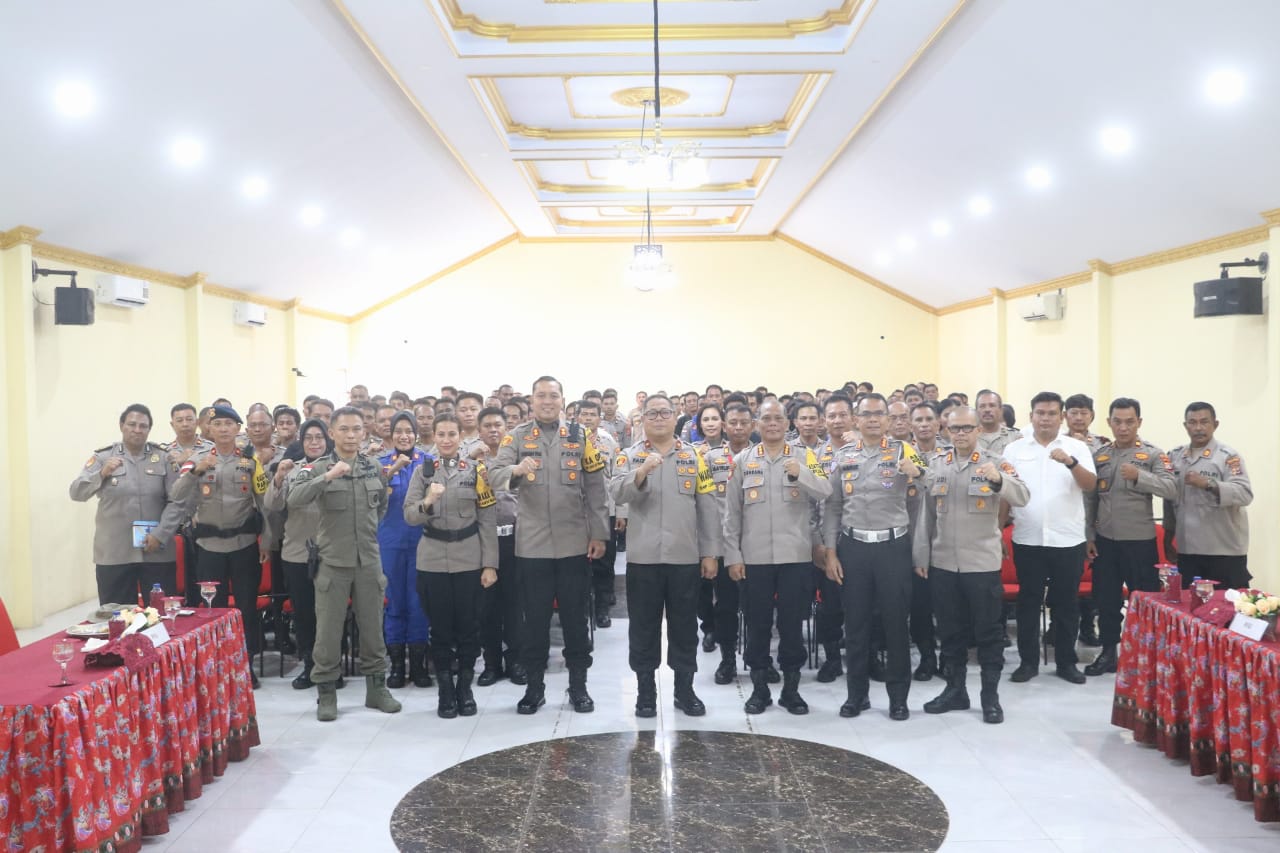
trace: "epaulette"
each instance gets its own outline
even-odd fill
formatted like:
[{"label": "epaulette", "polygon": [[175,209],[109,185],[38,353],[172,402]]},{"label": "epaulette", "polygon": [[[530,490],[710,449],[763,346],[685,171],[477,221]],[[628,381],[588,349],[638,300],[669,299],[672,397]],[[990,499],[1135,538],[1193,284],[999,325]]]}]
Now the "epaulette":
[{"label": "epaulette", "polygon": [[95,454],[107,451],[113,449],[114,443],[97,449],[93,451]]}]

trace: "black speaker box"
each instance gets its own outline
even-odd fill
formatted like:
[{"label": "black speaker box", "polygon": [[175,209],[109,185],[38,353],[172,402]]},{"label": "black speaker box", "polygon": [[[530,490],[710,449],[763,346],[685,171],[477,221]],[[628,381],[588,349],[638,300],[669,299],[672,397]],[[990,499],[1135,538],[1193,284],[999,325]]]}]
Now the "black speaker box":
[{"label": "black speaker box", "polygon": [[94,294],[90,289],[71,286],[55,288],[55,325],[92,325],[94,321],[95,309]]},{"label": "black speaker box", "polygon": [[1263,315],[1262,277],[1237,277],[1235,278],[1219,278],[1195,283],[1194,288],[1195,305],[1193,314],[1196,318],[1214,316],[1241,315]]}]

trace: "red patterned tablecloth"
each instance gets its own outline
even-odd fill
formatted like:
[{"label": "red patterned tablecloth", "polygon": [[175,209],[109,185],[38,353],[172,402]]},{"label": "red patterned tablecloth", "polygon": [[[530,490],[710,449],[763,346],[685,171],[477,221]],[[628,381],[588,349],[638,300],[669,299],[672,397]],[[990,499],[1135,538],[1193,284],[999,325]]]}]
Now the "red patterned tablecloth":
[{"label": "red patterned tablecloth", "polygon": [[178,618],[170,641],[157,648],[158,660],[133,674],[123,668],[85,669],[82,655],[67,666],[74,685],[60,688],[47,686],[57,680],[58,668],[52,657],[53,636],[0,658],[0,833],[8,851],[117,851],[124,853],[140,850],[142,836],[167,833],[169,812],[183,811],[185,800],[200,797],[203,785],[222,775],[229,761],[243,760],[259,741],[241,617],[236,609]]},{"label": "red patterned tablecloth", "polygon": [[1191,593],[1186,590],[1182,604],[1164,601],[1163,593],[1135,592],[1130,601],[1121,647],[1112,714],[1112,724],[1133,730],[1136,741],[1155,745],[1171,758],[1188,759],[1193,776],[1215,775],[1219,782],[1232,785],[1239,800],[1253,803],[1255,818],[1260,821],[1280,821],[1280,644],[1255,642],[1209,623],[1190,614]]}]

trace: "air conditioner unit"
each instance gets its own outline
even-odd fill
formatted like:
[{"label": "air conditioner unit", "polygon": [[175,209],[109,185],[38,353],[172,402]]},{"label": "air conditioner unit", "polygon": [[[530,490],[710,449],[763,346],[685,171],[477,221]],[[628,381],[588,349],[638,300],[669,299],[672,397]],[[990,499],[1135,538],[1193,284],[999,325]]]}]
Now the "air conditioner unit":
[{"label": "air conditioner unit", "polygon": [[254,327],[260,327],[266,325],[266,307],[246,301],[238,301],[233,303],[233,320],[238,325]]},{"label": "air conditioner unit", "polygon": [[98,275],[95,281],[97,302],[119,307],[134,308],[145,306],[149,301],[149,282],[117,275]]},{"label": "air conditioner unit", "polygon": [[1065,311],[1065,296],[1062,291],[1038,294],[1022,301],[1019,306],[1021,317],[1027,321],[1039,321],[1046,320],[1057,321],[1062,319]]}]

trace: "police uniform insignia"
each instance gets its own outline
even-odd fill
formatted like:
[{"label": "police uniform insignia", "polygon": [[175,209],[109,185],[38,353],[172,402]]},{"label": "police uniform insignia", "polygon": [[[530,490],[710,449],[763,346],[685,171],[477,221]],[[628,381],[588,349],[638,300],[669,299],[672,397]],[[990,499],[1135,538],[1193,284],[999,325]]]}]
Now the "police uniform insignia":
[{"label": "police uniform insignia", "polygon": [[945,462],[948,464],[952,463],[954,459],[954,453],[951,451],[947,451]]},{"label": "police uniform insignia", "polygon": [[209,484],[202,485],[202,494],[205,496],[209,496],[212,492],[212,488]]},{"label": "police uniform insignia", "polygon": [[466,470],[467,464],[465,460],[460,460],[457,464],[458,470]]},{"label": "police uniform insignia", "polygon": [[1102,479],[1097,481],[1097,488],[1101,491],[1106,491],[1108,484],[1108,480]]},{"label": "police uniform insignia", "polygon": [[1212,455],[1212,451],[1206,447],[1203,452],[1202,455],[1203,458],[1210,458]]},{"label": "police uniform insignia", "polygon": [[747,469],[756,469],[760,468],[759,463],[753,462],[749,462],[745,465]]},{"label": "police uniform insignia", "polygon": [[514,437],[509,434],[504,436],[501,442],[500,446],[505,447],[511,445],[514,441]]},{"label": "police uniform insignia", "polygon": [[96,456],[92,456],[86,461],[84,468],[88,469],[93,467],[97,460]]},{"label": "police uniform insignia", "polygon": [[1239,456],[1233,456],[1226,458],[1226,464],[1228,468],[1233,476],[1240,476],[1242,472],[1242,468]]},{"label": "police uniform insignia", "polygon": [[570,471],[567,478],[571,481],[575,481],[577,477],[577,471]]},{"label": "police uniform insignia", "polygon": [[1167,473],[1173,473],[1174,469],[1170,457],[1166,454],[1161,454],[1160,459],[1164,466]]},{"label": "police uniform insignia", "polygon": [[982,456],[976,451],[971,455],[970,460],[972,462],[978,462]]},{"label": "police uniform insignia", "polygon": [[1110,458],[1109,454],[1102,454],[1097,457],[1096,460],[1099,463],[1107,462]]},{"label": "police uniform insignia", "polygon": [[846,482],[845,487],[845,494],[853,494],[853,484],[850,482]]},{"label": "police uniform insignia", "polygon": [[881,461],[893,461],[895,457],[891,454],[886,454],[881,456]]},{"label": "police uniform insignia", "polygon": [[567,437],[569,433],[568,428],[561,426],[559,432],[560,437]]},{"label": "police uniform insignia", "polygon": [[908,497],[915,497],[917,493],[917,489],[913,486],[908,489]]},{"label": "police uniform insignia", "polygon": [[718,493],[724,494],[726,490],[726,483],[720,483],[716,485]]},{"label": "police uniform insignia", "polygon": [[1135,454],[1135,459],[1143,461],[1149,459],[1149,454],[1144,452],[1140,452]]},{"label": "police uniform insignia", "polygon": [[976,509],[981,510],[985,509],[986,503],[984,499],[979,498],[975,503]]},{"label": "police uniform insignia", "polygon": [[1006,461],[1000,462],[1000,470],[1005,474],[1016,476],[1016,471],[1012,464]]},{"label": "police uniform insignia", "polygon": [[615,462],[615,466],[625,466],[628,462],[628,457],[624,454],[618,456]]},{"label": "police uniform insignia", "polygon": [[150,462],[155,463],[159,461],[159,455],[153,453],[150,457]]}]

